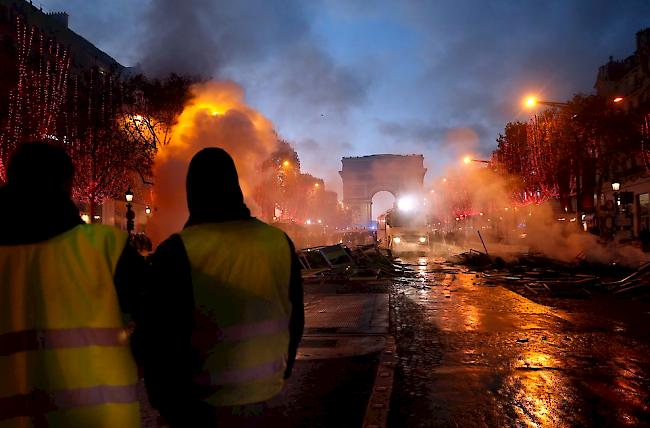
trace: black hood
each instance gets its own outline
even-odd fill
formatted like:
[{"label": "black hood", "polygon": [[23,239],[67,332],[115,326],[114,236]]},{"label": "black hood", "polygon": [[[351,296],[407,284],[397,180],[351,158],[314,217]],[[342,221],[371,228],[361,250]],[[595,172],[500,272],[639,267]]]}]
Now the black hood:
[{"label": "black hood", "polygon": [[208,222],[220,222],[245,219],[250,218],[250,211],[245,204],[234,161],[226,151],[220,148],[207,148],[198,152],[191,161],[187,175],[186,186],[189,217],[185,227]]},{"label": "black hood", "polygon": [[43,143],[25,143],[18,147],[9,162],[7,170],[8,184],[0,189],[0,245],[14,245],[35,243],[49,239],[82,223],[77,208],[70,198],[70,188],[74,170],[71,159],[62,149]]},{"label": "black hood", "polygon": [[66,192],[62,190],[55,192],[35,192],[30,189],[15,187],[8,185],[0,189],[0,245],[18,245],[35,243],[47,240],[83,223],[80,218],[78,209]]}]

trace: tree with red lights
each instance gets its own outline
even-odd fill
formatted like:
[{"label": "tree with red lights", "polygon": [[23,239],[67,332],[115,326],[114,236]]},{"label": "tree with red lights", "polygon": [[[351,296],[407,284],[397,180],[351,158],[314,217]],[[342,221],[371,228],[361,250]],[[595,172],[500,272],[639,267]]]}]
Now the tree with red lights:
[{"label": "tree with red lights", "polygon": [[4,168],[10,155],[20,143],[31,140],[44,139],[54,140],[63,124],[64,115],[61,110],[67,101],[70,63],[70,55],[67,49],[52,38],[26,23],[24,19],[19,16],[15,18],[14,27],[16,44],[14,54],[5,66],[9,69],[13,68],[14,86],[9,90],[7,99],[0,99],[7,106],[5,115],[0,115],[0,182],[4,181],[6,172]]},{"label": "tree with red lights", "polygon": [[548,109],[536,115],[526,124],[520,122],[508,123],[504,134],[497,139],[498,146],[492,157],[500,170],[520,178],[521,183],[517,198],[522,198],[522,202],[530,201],[537,202],[552,198],[559,198],[564,206],[568,206],[569,197],[576,196],[579,210],[591,209],[594,193],[600,193],[603,181],[609,179],[621,160],[639,148],[639,133],[635,129],[633,116],[620,111],[614,104],[601,97],[577,94],[564,107]]},{"label": "tree with red lights", "polygon": [[78,169],[78,179],[75,185],[75,197],[94,206],[107,198],[119,198],[129,185],[134,185],[134,176],[146,184],[151,175],[154,158],[159,146],[169,143],[174,125],[185,104],[190,98],[190,80],[174,75],[165,80],[148,80],[141,75],[126,81],[111,73],[103,73],[93,69],[86,73],[82,81],[80,95],[71,106],[73,121],[69,146]]},{"label": "tree with red lights", "polygon": [[135,178],[145,182],[151,174],[151,169],[157,148],[169,142],[176,119],[191,96],[189,89],[194,80],[175,75],[162,80],[150,80],[140,75],[126,80],[118,74],[93,67],[80,74],[70,75],[70,53],[54,39],[31,27],[19,15],[15,20],[15,54],[8,57],[8,66],[14,65],[16,78],[7,85],[11,89],[1,92],[0,97],[6,95],[7,109],[0,112],[0,139],[0,182],[4,180],[4,168],[8,159],[18,145],[26,141],[41,140],[64,147],[69,153],[77,168],[76,181],[73,188],[73,196],[79,201],[89,203],[92,212],[95,206],[107,198],[119,198]]}]

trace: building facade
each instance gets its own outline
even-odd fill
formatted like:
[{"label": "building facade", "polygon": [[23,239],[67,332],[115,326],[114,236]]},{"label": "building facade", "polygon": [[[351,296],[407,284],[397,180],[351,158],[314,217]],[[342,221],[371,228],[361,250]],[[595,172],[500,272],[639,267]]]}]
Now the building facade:
[{"label": "building facade", "polygon": [[[0,0],[0,125],[4,125],[9,113],[10,97],[12,92],[17,86],[19,80],[18,73],[18,48],[20,44],[19,37],[31,37],[35,51],[34,55],[44,55],[50,59],[51,52],[47,52],[50,46],[62,46],[69,56],[69,65],[64,69],[69,77],[76,76],[80,77],[92,70],[102,73],[109,73],[123,78],[130,74],[130,69],[122,65],[115,59],[75,32],[68,27],[68,14],[64,12],[46,12],[40,7],[36,7],[31,1],[21,0]],[[126,225],[126,211],[125,202],[121,201],[107,200],[96,210],[90,210],[87,204],[79,203],[80,212],[84,221],[95,222],[113,225],[124,229]],[[133,205],[136,213],[135,224],[135,232],[145,232],[147,222],[152,214],[150,209],[145,212],[150,192],[144,185],[133,189],[136,193]],[[41,40],[53,41],[53,44],[42,44]],[[27,29],[21,34],[20,28]],[[35,59],[30,57],[27,61]],[[28,62],[28,66],[34,65]]]},{"label": "building facade", "polygon": [[[640,231],[644,228],[650,229],[650,147],[646,147],[650,140],[650,48],[650,27],[636,33],[636,51],[624,60],[614,60],[611,56],[607,63],[599,67],[596,81],[594,86],[598,95],[617,103],[622,109],[638,118],[645,142],[642,142],[640,150],[633,153],[624,153],[612,171],[608,171],[608,176],[612,178],[601,195],[597,195],[601,200],[601,206],[605,206],[606,200],[614,201],[615,214],[614,225],[617,230],[617,237],[630,239],[638,238]],[[612,182],[619,183],[617,192],[612,187]],[[609,213],[602,213],[604,218]]]}]

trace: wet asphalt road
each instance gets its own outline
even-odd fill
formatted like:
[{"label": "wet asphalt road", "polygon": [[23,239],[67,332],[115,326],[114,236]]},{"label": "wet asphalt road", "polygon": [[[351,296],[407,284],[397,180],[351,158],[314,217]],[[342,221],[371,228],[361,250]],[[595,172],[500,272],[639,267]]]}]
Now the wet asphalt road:
[{"label": "wet asphalt road", "polygon": [[[397,343],[398,359],[388,427],[488,427],[642,426],[650,426],[650,312],[635,307],[636,313],[626,312],[620,320],[610,316],[607,303],[583,300],[561,305],[539,304],[500,286],[486,285],[474,274],[442,270],[441,260],[414,257],[403,261],[417,265],[418,277],[396,282],[391,295],[391,325]],[[621,306],[622,302],[612,302],[612,306]]]}]

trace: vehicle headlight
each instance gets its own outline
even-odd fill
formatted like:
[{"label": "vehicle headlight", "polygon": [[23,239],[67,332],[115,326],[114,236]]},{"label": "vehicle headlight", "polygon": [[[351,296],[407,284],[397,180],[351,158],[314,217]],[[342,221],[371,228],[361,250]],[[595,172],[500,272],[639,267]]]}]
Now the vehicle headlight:
[{"label": "vehicle headlight", "polygon": [[420,237],[419,240],[420,243],[425,243],[426,241],[426,237]]},{"label": "vehicle headlight", "polygon": [[399,237],[394,237],[393,242],[399,244],[401,242],[401,238]]}]

